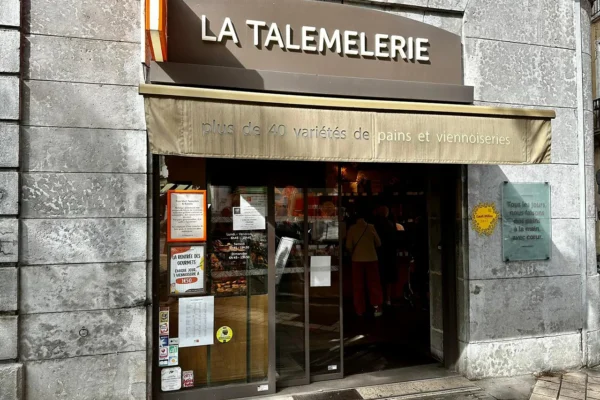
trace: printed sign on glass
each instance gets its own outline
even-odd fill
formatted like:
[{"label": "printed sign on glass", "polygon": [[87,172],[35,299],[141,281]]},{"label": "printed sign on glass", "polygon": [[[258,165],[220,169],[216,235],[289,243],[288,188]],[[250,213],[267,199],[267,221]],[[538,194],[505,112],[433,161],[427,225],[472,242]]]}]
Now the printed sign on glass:
[{"label": "printed sign on glass", "polygon": [[169,190],[167,193],[167,242],[193,242],[206,240],[206,191],[200,190]]},{"label": "printed sign on glass", "polygon": [[170,295],[195,294],[205,293],[205,245],[193,245],[191,246],[171,246],[169,249],[170,259],[169,263],[170,279]]},{"label": "printed sign on glass", "polygon": [[234,231],[247,230],[264,230],[266,227],[266,214],[267,198],[266,194],[240,194],[240,207],[233,207],[233,227]]},{"label": "printed sign on glass", "polygon": [[546,183],[513,183],[505,182],[503,186],[502,205],[502,237],[503,261],[515,261],[549,260],[551,256],[551,212],[550,185]]},{"label": "printed sign on glass", "polygon": [[182,382],[181,379],[181,367],[173,367],[171,368],[165,368],[161,370],[161,391],[173,391],[180,390]]},{"label": "printed sign on glass", "polygon": [[182,379],[183,383],[183,387],[187,388],[194,387],[194,372],[195,371],[192,370],[188,371],[183,371]]},{"label": "printed sign on glass", "polygon": [[203,297],[179,298],[179,335],[180,347],[190,347],[214,344],[213,334],[214,326],[214,296],[207,296]]}]

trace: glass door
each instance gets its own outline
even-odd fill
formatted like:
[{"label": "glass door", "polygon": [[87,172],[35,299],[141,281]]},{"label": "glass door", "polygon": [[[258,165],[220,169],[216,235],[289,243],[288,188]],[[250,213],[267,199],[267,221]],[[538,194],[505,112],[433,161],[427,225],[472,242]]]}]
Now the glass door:
[{"label": "glass door", "polygon": [[308,335],[308,308],[306,304],[308,293],[306,261],[306,228],[304,199],[305,195],[304,190],[300,185],[274,186],[275,225],[276,247],[275,255],[276,275],[276,373],[278,385],[283,386],[303,385],[309,383],[309,361],[307,349]]},{"label": "glass door", "polygon": [[310,371],[312,381],[335,379],[343,377],[343,330],[341,302],[341,252],[340,215],[338,186],[326,188],[308,188],[308,224],[307,228],[308,238],[309,293],[308,300],[309,313]]},{"label": "glass door", "polygon": [[343,374],[342,316],[341,307],[341,268],[340,202],[338,183],[338,171],[335,164],[310,163],[303,172],[303,180],[289,185],[274,185],[276,248],[276,332],[277,386],[302,385],[315,381],[341,378]]},{"label": "glass door", "polygon": [[[155,256],[156,308],[157,324],[155,332],[156,397],[163,400],[209,398],[216,400],[266,395],[275,391],[274,298],[275,277],[274,260],[275,229],[272,217],[273,201],[264,163],[226,160],[214,160],[169,156],[155,163],[155,170],[160,172],[160,177],[155,176],[156,197]],[[206,242],[171,244],[167,239],[166,195],[175,188],[183,193],[188,190],[205,190],[207,199]],[[205,284],[202,292],[188,293],[173,291],[174,279],[170,269],[174,255],[200,246],[204,249],[200,267]],[[191,329],[182,330],[189,325],[205,333],[200,343],[184,341],[182,335]],[[200,312],[189,304],[192,300],[205,305]],[[168,373],[173,375],[171,386],[166,385],[164,377]],[[166,363],[161,360],[162,351],[170,355]]]}]

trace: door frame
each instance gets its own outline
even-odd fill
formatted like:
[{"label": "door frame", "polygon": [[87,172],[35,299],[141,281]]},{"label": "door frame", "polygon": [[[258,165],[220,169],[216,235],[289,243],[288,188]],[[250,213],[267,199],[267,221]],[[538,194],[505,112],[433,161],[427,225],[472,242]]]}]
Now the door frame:
[{"label": "door frame", "polygon": [[[309,221],[308,203],[309,191],[312,187],[308,180],[301,179],[303,196],[304,232],[304,241],[306,248],[303,255],[304,261],[304,295],[303,299],[304,305],[304,341],[305,363],[305,376],[301,378],[297,378],[276,382],[277,389],[295,386],[307,385],[314,382],[318,382],[341,379],[344,377],[344,340],[343,317],[343,279],[342,273],[343,238],[338,234],[338,257],[339,261],[338,272],[339,287],[338,298],[340,353],[340,365],[339,372],[327,374],[320,374],[312,375],[310,366],[311,362],[310,353],[310,265],[308,253],[309,239],[307,226]],[[338,166],[337,187],[337,208],[338,230],[342,221],[343,217],[341,213],[342,198],[341,187],[341,170],[339,162],[333,162]],[[268,211],[273,217],[273,222],[275,225],[275,212],[274,207]],[[269,191],[270,198],[274,200],[274,191]],[[273,183],[270,190],[275,188]],[[271,251],[275,252],[274,245]],[[276,315],[276,310],[274,307],[274,312]]]},{"label": "door frame", "polygon": [[[158,367],[158,358],[159,324],[157,316],[159,315],[159,289],[158,284],[160,277],[160,221],[158,217],[160,213],[160,174],[159,155],[152,154],[152,184],[149,190],[152,197],[152,209],[153,213],[152,228],[152,296],[151,331],[149,335],[151,342],[151,362],[150,369],[152,393],[153,398],[161,400],[196,400],[200,399],[215,400],[224,400],[275,394],[276,390],[275,369],[275,340],[268,340],[268,365],[267,380],[254,382],[224,384],[224,385],[184,389],[178,391],[164,392],[160,391],[160,374],[161,368]],[[268,282],[267,286],[268,304],[267,318],[268,322],[268,338],[275,338],[275,268],[269,268],[267,275]],[[273,197],[268,195],[273,187],[269,178],[265,185],[267,189],[268,212],[267,227],[268,265],[274,265],[274,257],[275,229],[273,213],[271,211],[274,207]],[[209,162],[205,165],[207,198],[210,199],[211,183]],[[267,390],[258,391],[259,387],[268,385]],[[209,222],[211,213],[206,214]]]},{"label": "door frame", "polygon": [[[153,398],[171,400],[192,400],[203,399],[218,400],[274,394],[279,388],[302,385],[329,380],[342,379],[345,375],[344,346],[343,279],[342,256],[344,243],[340,234],[339,241],[339,304],[340,326],[340,371],[334,374],[310,375],[310,322],[309,307],[310,273],[308,265],[308,251],[305,255],[305,317],[305,351],[306,377],[282,382],[276,382],[276,268],[269,268],[268,273],[268,348],[268,373],[266,381],[190,389],[172,392],[160,392],[160,369],[158,365],[158,321],[159,307],[158,286],[160,271],[160,222],[158,218],[160,214],[160,190],[159,155],[152,154],[152,172],[149,193],[152,198],[152,210],[154,218],[152,224],[152,286],[150,323],[151,331],[148,335],[152,344],[148,346],[151,351],[149,371]],[[466,166],[444,165],[439,169],[444,176],[442,180],[446,195],[442,208],[442,275],[443,317],[444,333],[443,350],[444,366],[449,369],[455,369],[459,355],[457,305],[457,272],[459,252],[467,248],[468,244],[464,242],[464,234],[457,235],[458,224],[457,217],[465,218],[466,196],[465,184]],[[275,265],[275,240],[274,181],[270,175],[264,185],[267,189],[268,207],[267,232],[269,265]],[[338,221],[342,222],[341,162],[335,162],[338,166]],[[207,177],[207,191],[210,191],[210,170],[206,167]],[[257,386],[268,384],[268,390],[257,392]],[[309,186],[306,182],[302,186],[305,196]],[[305,223],[308,217],[307,202],[305,200]]]}]

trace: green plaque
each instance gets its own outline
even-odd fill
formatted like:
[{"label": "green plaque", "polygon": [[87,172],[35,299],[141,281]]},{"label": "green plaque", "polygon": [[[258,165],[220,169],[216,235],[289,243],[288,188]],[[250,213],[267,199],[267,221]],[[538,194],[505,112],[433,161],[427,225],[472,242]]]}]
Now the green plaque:
[{"label": "green plaque", "polygon": [[504,261],[520,261],[549,260],[551,256],[551,218],[550,185],[546,183],[513,183],[505,182],[503,186],[502,201],[502,235],[503,241],[502,245]]}]

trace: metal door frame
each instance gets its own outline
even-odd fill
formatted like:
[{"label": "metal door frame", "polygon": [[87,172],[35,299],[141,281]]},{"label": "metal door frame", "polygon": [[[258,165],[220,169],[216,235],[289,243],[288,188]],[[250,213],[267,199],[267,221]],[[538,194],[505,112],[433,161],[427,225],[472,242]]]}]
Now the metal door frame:
[{"label": "metal door frame", "polygon": [[[151,190],[153,215],[152,230],[153,234],[152,245],[152,304],[151,323],[152,331],[150,335],[152,354],[151,360],[152,393],[154,398],[161,400],[226,400],[230,399],[274,394],[276,390],[275,371],[275,340],[271,340],[275,337],[275,268],[269,268],[267,289],[268,301],[268,367],[267,380],[236,384],[226,384],[220,386],[184,389],[178,391],[166,392],[160,392],[160,369],[158,365],[158,336],[159,325],[158,321],[159,307],[158,284],[160,277],[160,221],[158,217],[160,213],[160,194],[159,155],[152,155],[152,163],[153,169]],[[273,209],[274,205],[273,197],[268,195],[274,191],[270,179],[266,182],[268,207],[267,230],[268,266],[274,265],[274,256],[275,230]],[[206,181],[207,197],[210,198],[211,183],[209,163],[207,158],[206,171]],[[268,385],[268,389],[259,392],[258,388],[263,385]],[[210,218],[210,212],[206,217]]]},{"label": "metal door frame", "polygon": [[[276,382],[277,388],[307,385],[314,382],[342,379],[344,376],[344,344],[343,309],[343,281],[342,273],[343,238],[338,234],[339,242],[338,246],[339,252],[339,275],[338,281],[339,291],[338,295],[339,307],[339,312],[340,368],[338,373],[312,375],[310,365],[310,265],[308,255],[308,190],[313,187],[306,181],[302,181],[302,190],[304,202],[304,233],[304,241],[306,248],[304,252],[304,305],[304,341],[305,363],[305,372],[304,377],[292,379]],[[337,165],[338,170],[337,185],[337,206],[338,230],[341,224],[343,218],[341,212],[341,163],[331,163]],[[269,212],[274,216],[274,210]],[[274,198],[274,191],[271,197]]]}]

